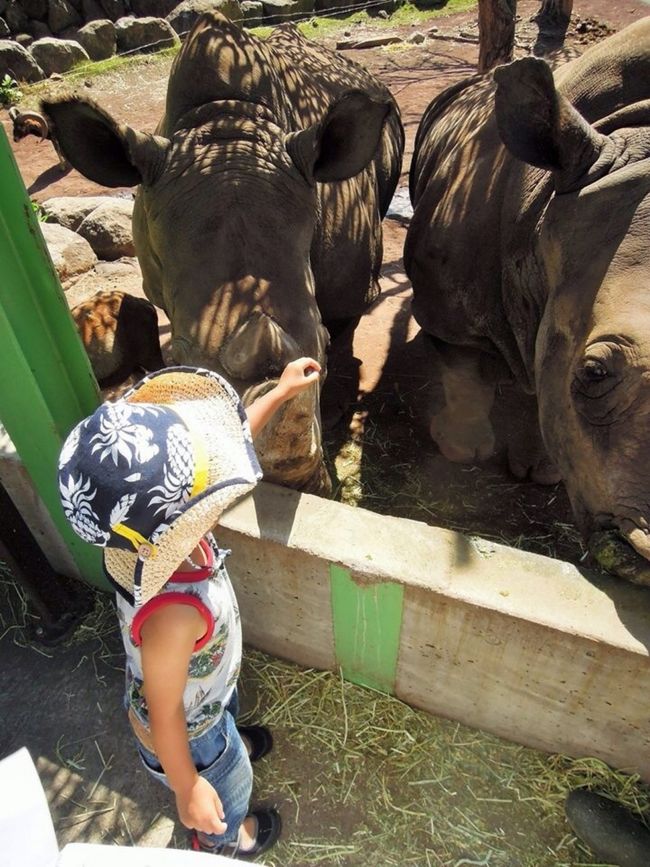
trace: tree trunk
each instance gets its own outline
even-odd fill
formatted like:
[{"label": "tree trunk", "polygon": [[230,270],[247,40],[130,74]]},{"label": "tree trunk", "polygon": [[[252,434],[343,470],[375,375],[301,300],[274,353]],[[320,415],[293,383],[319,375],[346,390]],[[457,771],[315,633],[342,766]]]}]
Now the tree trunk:
[{"label": "tree trunk", "polygon": [[[479,0],[479,61],[478,68],[479,72],[485,72],[495,66],[512,61],[515,30],[516,0]],[[557,2],[567,2],[567,0],[557,0]]]},{"label": "tree trunk", "polygon": [[540,12],[537,14],[538,21],[544,21],[550,23],[557,24],[561,23],[565,24],[569,22],[572,12],[573,4],[573,0],[542,0]]}]

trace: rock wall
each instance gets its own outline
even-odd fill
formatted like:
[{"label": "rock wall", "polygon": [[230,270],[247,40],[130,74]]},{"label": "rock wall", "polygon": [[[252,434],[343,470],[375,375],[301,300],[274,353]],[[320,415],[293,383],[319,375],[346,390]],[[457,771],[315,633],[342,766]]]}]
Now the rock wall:
[{"label": "rock wall", "polygon": [[[116,54],[157,50],[176,45],[201,13],[208,10],[220,11],[232,20],[241,21],[244,26],[256,26],[312,16],[316,10],[321,13],[341,7],[341,0],[221,0],[93,0],[0,0],[0,79],[6,74],[20,82],[35,82],[56,73],[64,73],[81,62],[104,60]],[[386,6],[395,7],[401,0],[386,0]],[[369,9],[378,10],[374,3]]]}]

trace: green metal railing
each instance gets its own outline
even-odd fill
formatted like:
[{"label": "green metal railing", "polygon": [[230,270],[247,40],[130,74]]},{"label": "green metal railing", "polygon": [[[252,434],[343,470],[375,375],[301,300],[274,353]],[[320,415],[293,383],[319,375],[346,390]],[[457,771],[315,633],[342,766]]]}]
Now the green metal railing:
[{"label": "green metal railing", "polygon": [[90,584],[109,589],[102,571],[100,550],[82,541],[69,526],[61,509],[56,482],[56,464],[62,442],[75,423],[92,412],[99,402],[99,391],[87,356],[77,332],[55,270],[4,130],[0,124],[0,419],[12,440],[23,463],[81,573]]}]

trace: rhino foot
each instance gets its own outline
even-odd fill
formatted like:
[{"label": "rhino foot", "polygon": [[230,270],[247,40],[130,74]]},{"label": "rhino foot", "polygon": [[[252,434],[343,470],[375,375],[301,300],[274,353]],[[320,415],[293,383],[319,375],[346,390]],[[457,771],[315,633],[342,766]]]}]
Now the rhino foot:
[{"label": "rhino foot", "polygon": [[518,479],[523,480],[529,479],[537,484],[546,485],[553,485],[561,481],[561,475],[557,467],[546,455],[532,454],[523,454],[513,447],[508,448],[508,462],[511,473]]},{"label": "rhino foot", "polygon": [[493,454],[495,449],[495,435],[488,417],[482,416],[478,418],[469,419],[460,412],[453,412],[447,407],[432,418],[430,425],[430,434],[447,460],[457,463],[471,463],[485,460]]}]

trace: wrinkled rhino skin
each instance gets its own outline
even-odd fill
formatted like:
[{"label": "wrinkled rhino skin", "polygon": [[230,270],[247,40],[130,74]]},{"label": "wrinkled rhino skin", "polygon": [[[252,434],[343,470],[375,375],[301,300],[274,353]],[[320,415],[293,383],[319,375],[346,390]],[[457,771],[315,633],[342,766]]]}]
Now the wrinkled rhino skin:
[{"label": "wrinkled rhino skin", "polygon": [[[283,25],[264,42],[218,14],[208,13],[198,19],[172,66],[164,115],[153,136],[119,124],[91,101],[64,98],[43,104],[69,162],[86,176],[106,186],[139,185],[133,216],[134,239],[147,297],[166,311],[172,326],[172,350],[176,363],[205,366],[227,376],[247,404],[272,386],[288,361],[306,355],[318,359],[325,374],[329,327],[339,332],[357,319],[377,295],[382,253],[381,223],[400,175],[404,136],[397,106],[386,88],[355,63],[302,37],[294,25]],[[320,435],[319,389],[311,389],[286,404],[256,443],[266,478],[305,490],[325,490],[329,482],[323,463]]]},{"label": "wrinkled rhino skin", "polygon": [[[622,552],[616,556],[609,543],[606,567],[630,579],[629,542],[645,561],[649,560],[650,472],[647,457],[650,450],[650,81],[650,19],[646,18],[604,41],[553,74],[545,62],[531,57],[497,68],[493,75],[477,76],[445,91],[429,106],[418,131],[410,179],[414,213],[405,244],[405,268],[413,283],[415,318],[428,334],[442,370],[442,395],[433,411],[430,431],[444,454],[452,460],[472,461],[490,456],[496,444],[489,418],[496,382],[507,383],[520,396],[513,404],[508,458],[514,474],[543,482],[565,481],[577,522],[586,540],[597,539],[596,556],[603,551],[602,532],[616,536]],[[647,569],[639,569],[634,580],[650,585]]]}]

